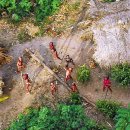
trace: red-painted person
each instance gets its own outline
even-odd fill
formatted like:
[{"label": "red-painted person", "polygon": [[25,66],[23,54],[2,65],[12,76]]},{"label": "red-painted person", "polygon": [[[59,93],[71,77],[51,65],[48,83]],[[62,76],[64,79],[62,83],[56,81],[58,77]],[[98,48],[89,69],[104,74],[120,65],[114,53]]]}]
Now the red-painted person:
[{"label": "red-painted person", "polygon": [[56,86],[53,81],[52,83],[51,81],[50,85],[51,93],[53,96],[54,94],[57,90]]},{"label": "red-painted person", "polygon": [[61,58],[59,57],[55,47],[53,43],[54,42],[50,42],[49,47],[52,53],[54,58],[61,60]]},{"label": "red-painted person", "polygon": [[111,84],[111,80],[110,82],[109,76],[108,76],[104,78],[103,83],[103,90],[104,92],[106,88],[107,89],[112,93]]},{"label": "red-painted person", "polygon": [[21,72],[23,68],[25,68],[24,64],[23,66],[23,61],[22,57],[19,57],[17,63],[17,72]]},{"label": "red-painted person", "polygon": [[69,67],[70,68],[67,67],[65,68],[66,72],[65,82],[66,82],[70,79],[72,78],[71,75],[71,74],[73,70],[73,68]]},{"label": "red-painted person", "polygon": [[72,92],[78,92],[77,85],[74,83],[73,82],[71,88]]},{"label": "red-painted person", "polygon": [[29,78],[28,74],[23,74],[22,76],[25,82],[25,84],[26,92],[29,93],[31,89],[31,82]]}]

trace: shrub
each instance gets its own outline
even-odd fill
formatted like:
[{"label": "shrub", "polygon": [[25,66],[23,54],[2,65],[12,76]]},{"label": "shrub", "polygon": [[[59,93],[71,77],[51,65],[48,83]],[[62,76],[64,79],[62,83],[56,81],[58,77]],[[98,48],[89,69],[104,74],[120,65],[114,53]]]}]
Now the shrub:
[{"label": "shrub", "polygon": [[103,2],[115,2],[117,0],[100,0]]},{"label": "shrub", "polygon": [[117,112],[117,116],[115,118],[116,122],[115,129],[118,130],[130,130],[130,103],[128,107],[129,108],[120,108]]},{"label": "shrub", "polygon": [[25,42],[31,39],[31,37],[25,29],[23,29],[18,33],[17,37],[20,42],[20,43]]},{"label": "shrub", "polygon": [[120,104],[116,102],[103,100],[100,100],[96,102],[96,106],[98,110],[102,112],[102,113],[108,117],[113,119],[114,118],[116,114],[118,109],[120,108]]},{"label": "shrub", "polygon": [[130,65],[128,64],[119,64],[121,65],[117,65],[113,67],[112,67],[111,71],[111,75],[114,80],[122,85],[126,87],[128,87],[129,84],[130,86]]},{"label": "shrub", "polygon": [[45,17],[51,15],[58,10],[61,3],[61,0],[34,0],[36,1],[28,0],[0,0],[0,12],[6,11],[11,19],[15,22],[18,22],[25,17],[32,16],[30,15],[34,14],[37,22],[41,22]]},{"label": "shrub", "polygon": [[78,93],[72,93],[70,97],[70,103],[72,104],[76,104],[77,105],[82,103],[81,98]]},{"label": "shrub", "polygon": [[24,114],[19,114],[17,120],[13,121],[8,129],[9,130],[66,130],[78,130],[76,129],[85,130],[106,130],[105,128],[100,125],[99,125],[94,121],[90,119],[85,115],[84,110],[81,105],[65,105],[62,104],[58,105],[56,110],[46,107],[41,108],[40,110],[34,109],[30,109]]},{"label": "shrub", "polygon": [[83,65],[79,67],[77,71],[77,77],[78,81],[81,81],[79,82],[84,83],[90,79],[90,70],[85,66],[87,65]]}]

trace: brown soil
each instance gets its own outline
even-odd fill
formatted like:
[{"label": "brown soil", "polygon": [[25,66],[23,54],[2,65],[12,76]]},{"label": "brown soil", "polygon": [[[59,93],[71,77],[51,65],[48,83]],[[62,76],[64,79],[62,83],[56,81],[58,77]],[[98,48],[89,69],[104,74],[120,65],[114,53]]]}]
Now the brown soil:
[{"label": "brown soil", "polygon": [[[32,51],[37,50],[44,58],[45,63],[52,68],[54,68],[52,67],[59,64],[59,62],[58,61],[53,59],[50,52],[48,50],[48,43],[51,41],[55,41],[58,53],[59,53],[60,57],[62,57],[66,54],[70,54],[70,55],[74,60],[76,64],[76,66],[84,64],[88,65],[88,62],[91,57],[93,53],[93,46],[91,43],[81,42],[78,36],[74,35],[66,39],[65,38],[59,39],[57,38],[53,39],[49,37],[42,38],[36,39],[32,41],[22,45],[16,45],[10,49],[9,54],[13,56],[13,60],[10,65],[5,65],[1,68],[1,72],[3,77],[6,84],[5,94],[6,93],[10,94],[10,99],[0,104],[0,122],[2,122],[2,126],[1,129],[3,129],[8,126],[8,125],[12,119],[16,118],[16,117],[18,113],[23,111],[26,107],[28,107],[33,104],[34,106],[38,107],[38,106],[47,104],[48,105],[55,106],[55,103],[59,100],[68,97],[68,93],[66,89],[60,84],[58,86],[59,89],[58,100],[55,101],[53,97],[51,96],[50,91],[49,85],[50,81],[54,79],[49,73],[40,66],[35,61],[31,59],[27,62],[27,60],[28,56],[24,55],[24,59],[26,66],[25,72],[23,73],[29,73],[30,78],[31,78],[34,83],[33,84],[32,95],[26,94],[25,89],[22,84],[21,81],[21,76],[17,74],[16,73],[16,61],[18,57],[19,56],[24,54],[24,49],[27,48],[31,48]],[[106,71],[98,67],[94,69],[91,69],[91,80],[86,84],[82,85],[76,81],[78,85],[79,90],[81,94],[87,97],[94,102],[98,100],[99,99],[104,99],[105,93],[102,92],[102,79],[106,72]],[[107,99],[112,100],[114,100],[120,102],[125,106],[130,102],[129,97],[130,97],[129,90],[125,90],[120,88],[117,88],[117,86],[114,82],[112,85],[113,92],[112,95],[108,94]],[[60,78],[64,79],[65,72],[62,68],[64,65],[63,61],[61,66]],[[90,113],[90,116],[95,119],[100,118],[98,114],[95,118],[95,110],[92,109],[92,113]],[[74,71],[73,75],[73,79],[76,80],[75,73]],[[8,89],[12,87],[11,91]],[[42,99],[41,101],[38,99]],[[36,99],[38,100],[33,100]]]},{"label": "brown soil", "polygon": [[[81,37],[84,32],[78,32],[74,34],[75,30],[77,29],[78,21],[80,22],[86,18],[87,16],[81,8],[77,9],[82,13],[78,14],[78,18],[73,17],[69,15],[67,19],[71,22],[77,21],[73,29],[73,33],[66,33],[67,36],[58,38],[56,37],[50,37],[36,38],[30,42],[26,42],[23,44],[19,44],[17,36],[18,31],[15,27],[7,26],[7,24],[3,24],[4,21],[1,21],[0,26],[0,46],[4,46],[9,49],[9,55],[13,56],[13,61],[9,64],[4,65],[0,70],[0,76],[2,76],[5,82],[6,86],[4,93],[9,95],[10,97],[9,99],[1,103],[0,104],[0,130],[7,128],[10,122],[17,117],[17,114],[21,112],[26,108],[30,106],[38,107],[42,105],[46,105],[54,107],[59,100],[63,100],[69,96],[68,91],[58,82],[58,96],[52,97],[50,91],[49,85],[50,81],[54,80],[54,77],[51,75],[42,67],[37,63],[31,59],[28,59],[28,57],[24,52],[24,48],[31,48],[32,52],[34,50],[40,53],[44,58],[45,64],[52,68],[57,65],[58,67],[59,62],[53,59],[51,54],[49,50],[48,43],[52,41],[56,43],[56,47],[59,55],[62,59],[67,53],[71,56],[76,64],[74,72],[72,76],[78,85],[79,92],[83,95],[88,98],[95,103],[99,99],[104,99],[105,95],[102,91],[102,81],[103,77],[108,71],[101,68],[97,65],[96,69],[91,69],[91,78],[89,82],[83,85],[76,81],[76,68],[80,65],[85,64],[88,66],[94,52],[94,45],[92,41],[88,40],[87,42],[81,39]],[[17,58],[22,55],[24,55],[24,59],[26,66],[24,73],[28,73],[32,81],[33,86],[31,94],[27,94],[23,85],[21,81],[21,76],[15,72],[16,70],[16,64]],[[112,85],[113,94],[108,93],[107,98],[108,100],[112,100],[117,101],[122,103],[122,105],[127,106],[130,101],[130,89],[123,89],[119,87],[119,85],[113,82]],[[86,113],[92,118],[103,121],[105,120],[102,115],[97,113],[97,111],[90,106],[86,108]],[[61,68],[59,76],[64,80],[65,71],[63,70],[64,62],[61,63]],[[63,30],[67,27],[71,27],[75,23],[70,23],[64,27],[60,27],[60,23],[57,31]],[[73,15],[77,14],[75,11]],[[59,16],[55,17],[58,18]],[[21,27],[24,28],[25,26]],[[52,25],[53,27],[53,22]]]}]

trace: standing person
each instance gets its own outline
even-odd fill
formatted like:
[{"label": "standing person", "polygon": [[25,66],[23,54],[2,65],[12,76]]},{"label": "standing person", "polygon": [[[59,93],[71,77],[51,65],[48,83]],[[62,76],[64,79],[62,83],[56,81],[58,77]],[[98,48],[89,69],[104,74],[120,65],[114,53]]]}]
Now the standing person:
[{"label": "standing person", "polygon": [[105,89],[109,90],[112,94],[111,84],[111,80],[110,82],[109,76],[105,76],[107,77],[104,77],[103,84],[103,91],[105,91]]},{"label": "standing person", "polygon": [[24,80],[25,80],[25,84],[26,92],[29,93],[31,89],[31,82],[29,78],[28,74],[24,74],[22,75]]},{"label": "standing person", "polygon": [[50,85],[51,93],[53,96],[54,94],[57,90],[56,86],[53,81],[52,83],[51,81]]},{"label": "standing person", "polygon": [[73,81],[71,88],[72,92],[78,92],[77,86]]},{"label": "standing person", "polygon": [[66,55],[65,59],[66,65],[66,67],[69,67],[69,64],[73,63],[71,64],[75,65],[72,58],[71,59],[69,55]]},{"label": "standing person", "polygon": [[49,46],[49,47],[52,53],[54,58],[61,60],[61,58],[59,57],[55,47],[52,41],[51,43],[50,41]]},{"label": "standing person", "polygon": [[65,82],[66,82],[70,79],[72,78],[71,74],[73,70],[73,68],[69,67],[70,68],[66,67],[65,66],[66,73]]},{"label": "standing person", "polygon": [[23,66],[23,61],[22,57],[19,57],[17,63],[17,71],[18,73],[22,71],[23,68],[25,68],[24,64]]}]

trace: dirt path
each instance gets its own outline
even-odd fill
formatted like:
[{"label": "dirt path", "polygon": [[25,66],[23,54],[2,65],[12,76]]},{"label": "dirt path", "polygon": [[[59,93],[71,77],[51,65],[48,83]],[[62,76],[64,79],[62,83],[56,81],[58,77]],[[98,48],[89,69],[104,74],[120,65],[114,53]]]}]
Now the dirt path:
[{"label": "dirt path", "polygon": [[[50,41],[54,41],[55,44],[56,42],[56,47],[60,57],[63,58],[65,54],[69,54],[74,60],[76,64],[76,66],[84,64],[88,64],[89,59],[91,59],[93,52],[93,44],[90,42],[82,42],[79,37],[77,33],[77,35],[70,35],[69,37],[65,38],[53,38],[49,37],[39,38],[36,39],[21,45],[21,44],[16,45],[11,48],[9,52],[9,54],[13,56],[13,60],[11,64],[10,65],[6,65],[1,68],[0,73],[3,77],[7,86],[5,90],[7,93],[9,88],[13,88],[10,93],[9,91],[10,97],[10,99],[0,104],[0,123],[1,125],[0,130],[4,130],[3,129],[8,126],[8,124],[11,120],[15,118],[18,113],[23,111],[26,107],[30,106],[30,104],[34,103],[34,98],[37,98],[37,102],[39,98],[39,96],[44,96],[46,91],[46,99],[50,98],[51,97],[50,101],[54,102],[53,101],[53,99],[50,95],[49,88],[49,83],[52,78],[43,68],[37,65],[34,61],[30,61],[27,63],[27,67],[25,71],[27,73],[29,73],[30,78],[34,80],[35,80],[34,88],[34,93],[31,95],[26,94],[24,89],[21,83],[21,77],[16,74],[16,62],[18,57],[24,54],[25,47],[26,48],[28,48],[32,50],[32,51],[37,50],[44,58],[45,63],[49,66],[52,67],[59,64],[59,62],[58,61],[54,61],[49,51],[47,50],[49,49],[48,44]],[[104,98],[104,94],[103,94],[101,89],[102,83],[102,77],[104,76],[105,72],[98,67],[95,69],[91,70],[91,81],[84,85],[82,85],[78,83],[80,93],[90,98],[90,100],[94,101],[94,102],[98,99],[102,99]],[[130,90],[126,90],[118,88],[117,87],[113,82],[113,93],[111,96],[111,100],[115,100],[123,103],[123,105],[127,105],[130,101]],[[67,96],[67,91],[60,85],[59,89],[60,93],[59,94],[59,98],[62,98]],[[48,104],[47,100],[42,104]],[[73,74],[74,80],[76,79],[75,74]],[[64,76],[61,78],[65,77],[63,73],[60,74]],[[41,104],[41,101],[37,103]],[[110,97],[110,94],[107,96]],[[63,61],[62,64],[63,66]]]}]

